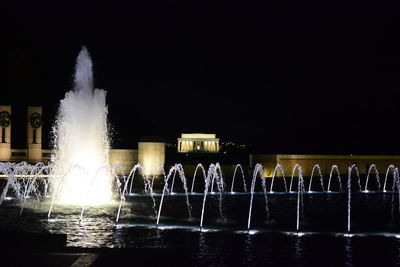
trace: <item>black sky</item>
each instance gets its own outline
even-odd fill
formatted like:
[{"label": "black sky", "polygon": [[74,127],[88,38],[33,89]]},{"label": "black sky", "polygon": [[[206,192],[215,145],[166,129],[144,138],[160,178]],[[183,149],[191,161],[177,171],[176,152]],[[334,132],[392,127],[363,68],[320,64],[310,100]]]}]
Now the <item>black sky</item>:
[{"label": "black sky", "polygon": [[222,139],[252,144],[255,151],[267,153],[365,153],[398,154],[400,150],[398,127],[400,111],[399,103],[400,73],[399,5],[395,2],[369,1],[165,1],[127,1],[117,0],[77,3],[70,1],[9,1],[1,4],[0,29],[1,103],[23,106],[37,104],[43,105],[50,125],[60,100],[71,87],[75,59],[82,45],[87,46],[94,62],[95,80],[96,87],[106,89],[111,123],[114,129],[114,147],[135,147],[140,136],[155,135],[176,138],[182,132],[216,132]]}]

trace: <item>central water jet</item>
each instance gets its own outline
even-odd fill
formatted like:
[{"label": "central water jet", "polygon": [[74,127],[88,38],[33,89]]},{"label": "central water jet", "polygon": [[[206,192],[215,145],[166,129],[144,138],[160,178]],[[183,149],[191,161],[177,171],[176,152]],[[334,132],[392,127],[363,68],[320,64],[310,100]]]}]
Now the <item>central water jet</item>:
[{"label": "central water jet", "polygon": [[107,120],[108,110],[106,104],[106,91],[99,89],[94,89],[93,82],[92,61],[87,50],[84,46],[79,54],[75,68],[74,89],[66,93],[65,98],[61,101],[55,125],[53,130],[54,136],[55,155],[52,161],[54,165],[52,172],[52,192],[57,203],[79,205],[100,205],[110,203],[113,197],[112,182],[112,177],[109,164],[109,149],[108,124]]}]

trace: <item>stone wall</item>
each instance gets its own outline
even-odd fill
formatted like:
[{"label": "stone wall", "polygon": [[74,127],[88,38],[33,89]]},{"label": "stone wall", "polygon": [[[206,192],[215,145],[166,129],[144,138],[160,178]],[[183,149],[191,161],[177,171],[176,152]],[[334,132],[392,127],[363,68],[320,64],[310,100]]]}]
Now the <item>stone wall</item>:
[{"label": "stone wall", "polygon": [[258,162],[264,166],[264,175],[267,177],[271,177],[276,164],[282,165],[286,176],[291,175],[295,164],[301,164],[303,176],[310,176],[313,168],[317,163],[321,168],[322,174],[329,174],[333,165],[337,165],[341,173],[347,173],[349,165],[356,164],[360,174],[367,174],[369,167],[374,163],[380,173],[386,173],[388,166],[392,164],[396,166],[400,166],[400,155],[299,155],[277,154],[252,154],[250,157],[251,166],[254,167]]},{"label": "stone wall", "polygon": [[165,163],[165,143],[161,142],[139,142],[138,147],[138,160],[144,169],[146,175],[163,175],[162,167]]},{"label": "stone wall", "polygon": [[[123,172],[125,175],[129,175],[129,173],[133,167],[134,165],[138,163],[138,150],[128,149],[111,149],[109,153],[109,161],[112,167],[113,167],[118,163],[122,164]],[[118,169],[116,174],[122,174],[122,170]]]},{"label": "stone wall", "polygon": [[10,120],[11,114],[11,106],[0,106],[0,161],[7,161],[11,156],[11,133],[12,121]]}]

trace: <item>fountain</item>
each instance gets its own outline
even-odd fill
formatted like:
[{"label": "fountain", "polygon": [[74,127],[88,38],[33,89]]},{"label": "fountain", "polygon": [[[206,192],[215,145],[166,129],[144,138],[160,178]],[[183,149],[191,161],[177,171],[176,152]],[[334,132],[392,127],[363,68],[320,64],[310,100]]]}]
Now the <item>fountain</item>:
[{"label": "fountain", "polygon": [[331,182],[332,177],[334,169],[335,171],[336,169],[337,175],[337,176],[339,184],[339,191],[342,191],[342,187],[341,178],[338,166],[337,165],[333,165],[331,168],[331,169],[328,182],[327,192],[330,192]]},{"label": "fountain", "polygon": [[287,186],[286,179],[285,179],[283,167],[279,164],[277,164],[275,168],[273,173],[272,180],[270,188],[270,192],[273,192],[273,187],[276,174],[278,170],[280,170],[282,175],[283,180],[285,188],[285,192],[287,192]]},{"label": "fountain", "polygon": [[395,185],[396,175],[396,167],[393,165],[389,165],[387,169],[384,182],[383,191],[384,192],[386,192],[387,179],[390,172],[392,172],[393,176],[393,189]]},{"label": "fountain", "polygon": [[[300,166],[299,164],[295,164],[292,171],[292,174],[290,183],[289,192],[292,192],[292,186],[295,172]],[[300,174],[302,173],[298,172],[298,179],[300,179]],[[300,190],[299,187],[298,190]]]},{"label": "fountain", "polygon": [[296,169],[298,173],[298,189],[297,198],[296,223],[296,231],[299,232],[300,226],[300,214],[301,216],[300,209],[300,205],[302,209],[302,211],[304,206],[303,201],[303,194],[305,190],[304,189],[304,183],[302,173],[302,169],[300,165],[298,164],[296,164],[293,169],[293,173],[294,173]]},{"label": "fountain", "polygon": [[[109,164],[109,146],[107,115],[108,111],[106,104],[106,91],[99,89],[94,89],[93,84],[92,62],[87,49],[83,47],[79,54],[75,68],[74,89],[66,93],[65,98],[61,101],[57,119],[54,128],[54,142],[56,154],[53,160],[51,191],[58,204],[88,205],[100,205],[110,203],[113,197],[112,182],[113,182]],[[77,168],[70,168],[74,166],[82,166],[85,172]]]},{"label": "fountain", "polygon": [[198,169],[201,169],[202,171],[203,178],[204,180],[206,179],[206,175],[205,170],[202,164],[200,162],[196,167],[193,177],[192,182],[191,190],[191,194],[195,193],[194,192],[194,190],[195,180]]},{"label": "fountain", "polygon": [[358,178],[358,184],[360,188],[360,192],[361,191],[360,178],[358,169],[356,165],[354,164],[349,167],[348,168],[348,178],[347,182],[348,198],[348,211],[347,230],[349,234],[351,230],[351,183],[352,171],[355,170],[357,178]]},{"label": "fountain", "polygon": [[[178,173],[182,183],[185,192],[186,202],[189,218],[191,218],[191,206],[189,200],[187,184],[187,181],[184,173],[183,166],[180,164],[175,164],[170,170],[164,181],[165,182],[160,201],[159,208],[157,215],[157,220],[156,225],[158,226],[159,225],[160,217],[162,209],[165,193],[168,191],[168,182],[172,174],[174,178],[177,172]],[[171,188],[171,192],[172,194],[172,190]]]},{"label": "fountain", "polygon": [[365,186],[364,192],[368,192],[368,185],[369,177],[372,169],[373,171],[374,169],[376,181],[378,186],[377,191],[380,191],[381,189],[380,179],[378,170],[377,169],[375,164],[372,164],[369,168],[368,170]]},{"label": "fountain", "polygon": [[[219,209],[221,217],[222,215],[222,193],[224,189],[224,183],[222,177],[222,172],[219,163],[215,164],[211,164],[209,167],[206,178],[204,182],[204,194],[201,212],[200,225],[200,230],[203,226],[204,217],[205,211],[205,206],[208,192],[209,192],[210,185],[215,181],[216,181],[218,189],[220,193],[219,202]],[[212,188],[211,191],[212,193]]]},{"label": "fountain", "polygon": [[320,166],[317,163],[313,168],[311,174],[309,185],[308,192],[312,192],[311,190],[313,178],[315,170],[316,169],[317,169],[320,177],[320,182],[322,191],[324,191],[323,175],[322,174]]},{"label": "fountain", "polygon": [[[261,164],[257,164],[254,169],[250,190],[250,199],[249,210],[247,227],[248,231],[250,228],[252,212],[254,195],[254,191],[256,182],[256,179],[259,175],[259,177],[263,178],[264,174],[263,168]],[[266,206],[267,216],[267,221],[269,221],[269,214],[268,201],[265,183],[265,179],[263,179],[262,182],[262,186],[264,193]]]},{"label": "fountain", "polygon": [[125,187],[124,187],[122,195],[128,194],[127,193],[127,186],[130,184],[129,194],[132,194],[132,191],[135,174],[137,170],[140,170],[142,178],[143,178],[145,194],[152,190],[152,184],[148,178],[145,174],[145,171],[143,167],[138,163],[132,168],[125,183]]},{"label": "fountain", "polygon": [[[99,213],[97,218],[108,218],[118,227],[125,225],[155,227],[160,229],[177,228],[199,229],[203,232],[208,232],[211,228],[204,228],[204,218],[209,212],[214,231],[222,230],[233,221],[240,230],[245,227],[247,233],[252,234],[259,232],[284,232],[285,227],[291,229],[288,233],[299,236],[304,235],[310,229],[309,222],[317,218],[309,215],[313,211],[311,207],[305,211],[304,202],[311,206],[310,200],[317,201],[321,199],[319,195],[326,195],[328,201],[336,203],[339,208],[336,212],[340,218],[340,227],[334,226],[332,234],[343,236],[366,235],[357,233],[359,221],[357,213],[352,214],[353,200],[360,201],[359,187],[361,178],[356,165],[348,167],[346,191],[333,193],[328,191],[322,191],[316,195],[310,194],[305,194],[305,185],[302,167],[298,163],[293,167],[292,178],[297,171],[298,182],[297,187],[291,188],[296,194],[291,193],[286,191],[286,186],[272,192],[267,191],[267,183],[273,183],[273,178],[265,178],[262,164],[257,164],[254,168],[250,187],[248,193],[233,194],[225,189],[221,166],[217,163],[210,165],[207,170],[199,163],[197,170],[202,169],[202,173],[206,174],[204,178],[204,193],[190,194],[183,166],[179,164],[172,165],[166,173],[163,168],[164,178],[162,188],[154,188],[150,180],[144,175],[145,171],[140,164],[135,165],[126,177],[121,171],[116,187],[118,191],[120,200],[118,205],[109,205]],[[48,184],[54,180],[49,173],[53,173],[54,164],[46,165],[40,163],[33,165],[22,163],[0,163],[0,173],[9,176],[2,193],[2,198],[7,205],[11,202],[19,201],[20,215],[25,207],[33,208],[37,205],[46,208],[49,204],[50,208],[47,215],[49,223],[61,220],[70,220],[64,216],[74,216],[80,227],[85,227],[85,224],[93,224],[93,209],[83,218],[84,212],[90,204],[83,202],[80,206],[74,208],[76,216],[69,213],[70,207],[60,206],[55,215],[50,217],[57,198],[51,195],[51,202],[45,200],[49,198],[47,188],[55,185]],[[390,184],[391,191],[371,191],[367,198],[379,198],[379,194],[383,194],[382,202],[387,203],[387,196],[391,196],[391,205],[384,204],[391,207],[391,226],[395,221],[395,199],[400,193],[400,181],[397,167],[390,165],[387,169],[387,177],[392,171],[394,184]],[[138,205],[147,208],[151,205],[136,204],[147,198],[151,198],[153,213],[148,213],[146,220],[151,222],[144,224],[137,224],[137,220],[141,218],[140,211],[134,208]],[[181,209],[178,218],[173,218],[169,213],[183,195],[186,201],[187,211]],[[133,195],[130,191],[135,174],[140,172],[143,178],[144,185],[140,190],[136,189]],[[73,165],[58,179],[62,181],[71,173],[87,173],[86,168],[79,165]],[[116,170],[122,171],[121,165],[110,168],[105,166],[98,168],[95,173],[101,173],[105,170],[116,177]],[[247,216],[242,213],[241,218],[247,219],[247,224],[234,216],[242,212],[231,208],[238,204],[248,206],[248,210],[242,206],[243,212],[248,212]],[[183,189],[177,188],[173,195],[171,181],[174,176],[179,177]],[[293,215],[288,223],[280,226],[279,221],[283,219],[281,215],[289,211]],[[264,207],[267,217],[261,221],[258,213],[253,214],[255,208],[260,209]],[[212,187],[213,180],[218,189],[218,196],[208,198],[209,194],[213,194]],[[340,189],[341,187],[338,166],[331,166],[330,181],[335,170],[338,174]],[[160,224],[162,213],[167,221],[174,220],[174,225]],[[93,175],[89,181],[89,196],[97,176]],[[219,214],[222,219],[215,219],[217,210],[208,208],[218,203]],[[62,183],[58,182],[52,192],[61,192]],[[256,191],[256,184],[259,179],[261,183],[261,190]],[[388,232],[385,236],[400,236],[395,232]],[[376,165],[369,169],[379,173]],[[122,211],[127,215],[120,223]],[[282,169],[281,165],[276,165],[275,172]],[[347,229],[346,233],[340,232],[345,225]],[[352,178],[356,178],[353,184],[356,190],[352,187]],[[264,202],[260,201],[259,195],[264,198]],[[308,222],[303,218],[307,213]],[[347,203],[345,211],[343,200]],[[248,198],[251,203],[245,204]],[[343,223],[347,216],[347,224]],[[370,172],[364,178],[368,179]],[[207,202],[213,201],[206,207]],[[313,234],[321,233],[316,230]],[[164,198],[168,195],[168,201]],[[131,220],[136,221],[132,225]],[[313,170],[319,169],[314,166]],[[64,219],[59,218],[60,214]]]},{"label": "fountain", "polygon": [[[124,227],[138,228],[137,232],[149,232],[152,227],[157,234],[156,243],[161,238],[163,229],[190,229],[192,233],[199,230],[201,238],[207,239],[203,232],[210,231],[223,232],[218,240],[223,240],[227,232],[233,235],[246,233],[246,242],[252,243],[252,234],[261,232],[296,236],[296,255],[301,246],[300,238],[304,235],[333,236],[351,237],[356,236],[379,236],[400,238],[400,228],[397,224],[400,218],[400,178],[398,168],[394,165],[388,165],[382,188],[377,165],[370,165],[365,177],[355,164],[347,168],[347,183],[342,184],[338,165],[331,165],[327,187],[319,164],[313,165],[307,191],[315,190],[315,176],[319,176],[321,190],[312,194],[306,194],[302,165],[295,164],[292,170],[290,185],[286,183],[283,166],[276,164],[271,178],[264,177],[264,168],[260,163],[254,166],[250,184],[246,184],[245,174],[241,164],[235,165],[233,176],[226,176],[218,162],[207,167],[197,163],[189,190],[184,168],[180,163],[171,165],[169,169],[162,168],[164,179],[156,183],[140,164],[135,164],[125,177],[122,165],[110,166],[108,157],[109,149],[106,97],[105,90],[94,89],[91,59],[86,48],[82,48],[77,60],[73,90],[66,93],[65,97],[61,102],[53,133],[56,152],[50,164],[37,163],[33,165],[23,162],[18,163],[0,162],[0,173],[4,178],[0,202],[6,208],[1,212],[18,211],[10,214],[11,220],[30,224],[31,215],[37,212],[41,226],[54,232],[66,232],[72,236],[69,241],[72,245],[93,244],[75,241],[84,240],[93,233],[94,239],[103,238],[102,245],[112,247],[135,243],[137,235],[119,230]],[[363,218],[361,200],[365,206],[372,205],[372,209],[365,211],[367,219]],[[391,208],[391,223],[383,215],[389,209],[388,201]],[[135,175],[143,180],[139,187],[134,183]],[[372,185],[368,185],[372,171],[376,174]],[[257,213],[257,208],[266,212],[266,219]],[[331,183],[335,172],[334,182],[335,192],[331,192]],[[238,191],[237,181],[237,175],[242,177]],[[87,209],[95,205],[104,205],[97,209]],[[261,181],[261,189],[256,189],[257,181]],[[381,220],[377,227],[373,224],[377,218]],[[195,183],[197,173],[202,182]],[[365,178],[365,186],[361,188],[361,180]],[[370,199],[381,202],[369,204]],[[297,171],[297,190],[294,182]],[[151,198],[152,204],[143,200]],[[186,207],[180,206],[181,202],[185,201]],[[186,242],[179,235],[179,242]],[[224,187],[230,182],[230,190]],[[347,238],[349,248],[353,246]],[[205,225],[206,213],[209,220]],[[147,242],[154,237],[146,237]],[[373,208],[374,216],[369,215]],[[114,203],[114,197],[120,201]],[[315,203],[323,207],[316,208]],[[173,209],[174,215],[168,214]],[[339,226],[334,223],[339,220]],[[324,164],[323,169],[329,167]],[[360,211],[353,209],[359,207]]]},{"label": "fountain", "polygon": [[232,180],[231,189],[231,193],[234,193],[234,184],[237,170],[240,169],[242,177],[243,185],[243,191],[246,192],[247,192],[246,182],[243,169],[241,165],[242,164],[237,164],[235,167]]}]

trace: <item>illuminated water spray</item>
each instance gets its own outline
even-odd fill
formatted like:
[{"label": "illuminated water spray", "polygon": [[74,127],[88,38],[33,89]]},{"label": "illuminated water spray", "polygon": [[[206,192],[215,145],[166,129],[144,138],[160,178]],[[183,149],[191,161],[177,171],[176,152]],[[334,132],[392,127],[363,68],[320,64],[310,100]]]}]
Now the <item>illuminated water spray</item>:
[{"label": "illuminated water spray", "polygon": [[56,154],[53,160],[54,166],[52,173],[53,177],[52,190],[57,202],[61,204],[99,205],[111,202],[112,196],[112,178],[109,166],[109,146],[107,115],[108,111],[106,104],[106,91],[93,88],[92,62],[87,50],[84,46],[79,54],[75,68],[74,89],[66,93],[65,98],[61,100],[58,114],[54,130],[54,142]]}]

